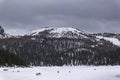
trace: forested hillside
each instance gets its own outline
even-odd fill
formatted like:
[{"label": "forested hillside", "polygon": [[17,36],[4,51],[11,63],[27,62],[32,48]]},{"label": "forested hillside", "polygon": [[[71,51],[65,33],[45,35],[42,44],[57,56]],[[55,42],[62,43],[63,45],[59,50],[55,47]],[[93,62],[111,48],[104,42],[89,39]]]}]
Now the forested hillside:
[{"label": "forested hillside", "polygon": [[14,65],[19,66],[26,66],[27,65],[23,59],[17,55],[13,53],[9,53],[8,51],[0,50],[0,66],[16,66]]},{"label": "forested hillside", "polygon": [[[8,37],[10,36],[5,37],[1,37],[0,42],[0,49],[6,50],[1,52],[1,63],[2,65],[6,65],[6,62],[8,66],[14,65],[25,65],[24,61],[20,59],[24,59],[27,64],[27,65],[34,66],[54,66],[73,65],[120,65],[120,40],[119,42],[120,35],[118,34],[107,33],[101,34],[89,34],[84,32],[77,29],[71,28],[45,28],[38,30],[26,35],[22,36],[14,36]],[[4,31],[2,29],[2,35]],[[7,51],[9,52],[4,52]]]}]

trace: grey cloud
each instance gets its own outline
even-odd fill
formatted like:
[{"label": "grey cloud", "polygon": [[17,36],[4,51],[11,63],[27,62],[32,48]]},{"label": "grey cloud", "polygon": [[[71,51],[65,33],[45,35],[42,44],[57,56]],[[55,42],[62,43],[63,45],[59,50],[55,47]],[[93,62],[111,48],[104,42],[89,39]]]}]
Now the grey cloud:
[{"label": "grey cloud", "polygon": [[4,0],[2,1],[0,0],[0,23],[4,26],[7,31],[9,30],[9,31],[14,29],[22,31],[22,29],[23,29],[25,33],[25,28],[27,32],[32,30],[33,29],[37,29],[41,27],[52,26],[65,26],[76,27],[85,30],[89,32],[120,32],[120,22],[120,1],[118,0]]}]

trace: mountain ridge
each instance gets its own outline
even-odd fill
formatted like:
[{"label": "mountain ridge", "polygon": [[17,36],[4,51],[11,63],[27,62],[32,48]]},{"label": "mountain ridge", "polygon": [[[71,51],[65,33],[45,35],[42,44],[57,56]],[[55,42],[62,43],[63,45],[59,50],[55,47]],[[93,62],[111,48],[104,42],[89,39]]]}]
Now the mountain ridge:
[{"label": "mountain ridge", "polygon": [[63,37],[72,38],[81,38],[79,37],[84,38],[88,37],[86,36],[87,34],[85,32],[81,31],[78,29],[70,27],[45,27],[47,28],[42,28],[37,30],[33,30],[30,35],[32,36],[39,35],[43,35],[49,37],[54,37],[59,38]]}]

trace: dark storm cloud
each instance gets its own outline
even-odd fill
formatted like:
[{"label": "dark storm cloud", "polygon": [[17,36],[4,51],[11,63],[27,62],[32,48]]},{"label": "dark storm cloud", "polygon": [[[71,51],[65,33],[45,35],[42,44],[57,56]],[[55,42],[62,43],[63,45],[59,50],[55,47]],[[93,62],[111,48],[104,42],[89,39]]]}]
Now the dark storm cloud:
[{"label": "dark storm cloud", "polygon": [[14,29],[19,30],[20,34],[21,32],[24,33],[33,29],[37,29],[41,27],[52,26],[65,26],[76,27],[91,32],[120,32],[120,0],[0,0],[0,23],[4,26],[7,31],[12,32],[19,32]]}]

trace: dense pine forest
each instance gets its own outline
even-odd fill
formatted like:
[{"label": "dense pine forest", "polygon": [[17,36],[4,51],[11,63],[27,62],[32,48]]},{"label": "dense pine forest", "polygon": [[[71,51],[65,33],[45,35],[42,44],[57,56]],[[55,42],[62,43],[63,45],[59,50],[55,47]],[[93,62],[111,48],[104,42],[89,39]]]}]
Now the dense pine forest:
[{"label": "dense pine forest", "polygon": [[17,55],[13,53],[7,52],[9,51],[1,50],[0,51],[0,66],[27,66],[25,62],[22,58]]}]

